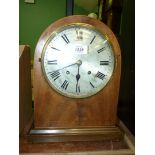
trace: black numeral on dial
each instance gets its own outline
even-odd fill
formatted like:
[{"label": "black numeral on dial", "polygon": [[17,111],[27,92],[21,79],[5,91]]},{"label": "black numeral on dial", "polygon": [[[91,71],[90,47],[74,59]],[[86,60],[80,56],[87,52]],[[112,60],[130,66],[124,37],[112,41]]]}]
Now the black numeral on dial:
[{"label": "black numeral on dial", "polygon": [[105,76],[104,74],[98,71],[96,75],[97,78],[98,76],[98,78],[103,80]]},{"label": "black numeral on dial", "polygon": [[50,74],[50,75],[52,78],[53,80],[54,78],[54,81],[60,77],[61,76],[59,71],[55,71]]},{"label": "black numeral on dial", "polygon": [[90,85],[94,88],[96,87],[90,82]]},{"label": "black numeral on dial", "polygon": [[55,50],[60,51],[60,50],[52,46],[50,46],[51,48]]},{"label": "black numeral on dial", "polygon": [[61,88],[62,88],[66,90],[69,84],[69,83],[66,79],[61,86]]},{"label": "black numeral on dial", "polygon": [[69,40],[66,35],[67,34],[64,34],[61,36],[63,39],[67,44],[71,42]]},{"label": "black numeral on dial", "polygon": [[50,60],[52,61],[47,61],[48,65],[56,65],[57,64],[57,60]]},{"label": "black numeral on dial", "polygon": [[92,44],[96,37],[97,36],[94,36],[91,41],[90,44]]},{"label": "black numeral on dial", "polygon": [[109,61],[100,61],[100,65],[109,65]]},{"label": "black numeral on dial", "polygon": [[105,49],[105,47],[104,47],[100,49],[96,52],[100,53],[104,51]]}]

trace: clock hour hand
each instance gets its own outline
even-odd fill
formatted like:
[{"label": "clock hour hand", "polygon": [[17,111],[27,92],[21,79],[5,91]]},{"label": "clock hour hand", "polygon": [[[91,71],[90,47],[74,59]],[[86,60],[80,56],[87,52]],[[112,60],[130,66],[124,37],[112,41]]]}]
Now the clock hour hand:
[{"label": "clock hour hand", "polygon": [[78,86],[78,82],[80,78],[79,70],[80,66],[82,63],[82,61],[80,60],[77,61],[78,68],[78,72],[76,76],[77,83],[76,84],[76,92],[80,92],[80,87]]}]

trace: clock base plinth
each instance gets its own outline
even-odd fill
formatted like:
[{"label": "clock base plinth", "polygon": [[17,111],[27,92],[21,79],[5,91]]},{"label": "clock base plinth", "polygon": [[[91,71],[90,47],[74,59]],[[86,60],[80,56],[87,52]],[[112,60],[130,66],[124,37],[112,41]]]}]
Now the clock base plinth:
[{"label": "clock base plinth", "polygon": [[44,129],[31,129],[30,132],[27,137],[29,142],[35,143],[48,142],[58,142],[75,141],[88,141],[105,140],[119,140],[123,138],[123,134],[119,128],[117,127],[100,127],[96,128],[78,128],[74,129],[64,128]]}]

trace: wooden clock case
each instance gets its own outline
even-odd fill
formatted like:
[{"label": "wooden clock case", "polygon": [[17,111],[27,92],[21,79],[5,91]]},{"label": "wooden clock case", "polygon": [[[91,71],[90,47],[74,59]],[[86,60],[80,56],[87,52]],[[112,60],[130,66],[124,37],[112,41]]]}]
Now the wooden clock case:
[{"label": "wooden clock case", "polygon": [[[34,128],[30,132],[31,141],[48,141],[48,142],[55,141],[66,141],[87,140],[116,138],[120,138],[121,134],[120,130],[116,127],[117,119],[117,106],[119,91],[121,68],[121,53],[119,45],[117,40],[115,36],[111,30],[107,26],[101,22],[95,19],[85,16],[78,15],[76,16],[69,16],[59,20],[50,25],[42,34],[37,44],[35,53],[34,62]],[[85,23],[93,26],[102,33],[106,35],[111,43],[114,51],[115,61],[115,66],[113,74],[110,80],[104,89],[103,89],[95,95],[85,98],[81,99],[69,98],[64,96],[60,94],[50,87],[48,83],[43,75],[41,64],[41,57],[42,51],[46,42],[52,33],[64,25],[72,24],[75,23]]]}]

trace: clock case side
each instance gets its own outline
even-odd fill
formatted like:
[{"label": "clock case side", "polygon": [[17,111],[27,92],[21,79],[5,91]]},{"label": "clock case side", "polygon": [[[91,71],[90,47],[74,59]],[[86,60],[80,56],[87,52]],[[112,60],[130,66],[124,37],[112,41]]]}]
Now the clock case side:
[{"label": "clock case side", "polygon": [[[66,131],[69,129],[94,129],[94,131],[101,129],[100,131],[103,131],[103,129],[109,129],[108,132],[112,130],[116,127],[117,119],[117,106],[119,91],[120,80],[121,70],[121,53],[119,45],[117,39],[113,33],[106,25],[99,21],[86,16],[80,16],[69,16],[59,20],[49,26],[42,34],[37,44],[35,52],[34,63],[34,129],[44,130],[47,129],[53,130],[65,129]],[[56,31],[58,28],[67,25],[74,23],[83,23],[91,25],[102,33],[106,35],[112,46],[114,51],[115,61],[115,66],[112,77],[108,83],[105,88],[95,95],[87,98],[79,99],[74,99],[63,96],[58,93],[51,88],[44,77],[41,66],[41,57],[42,51],[46,42],[50,36],[52,32]]]}]

